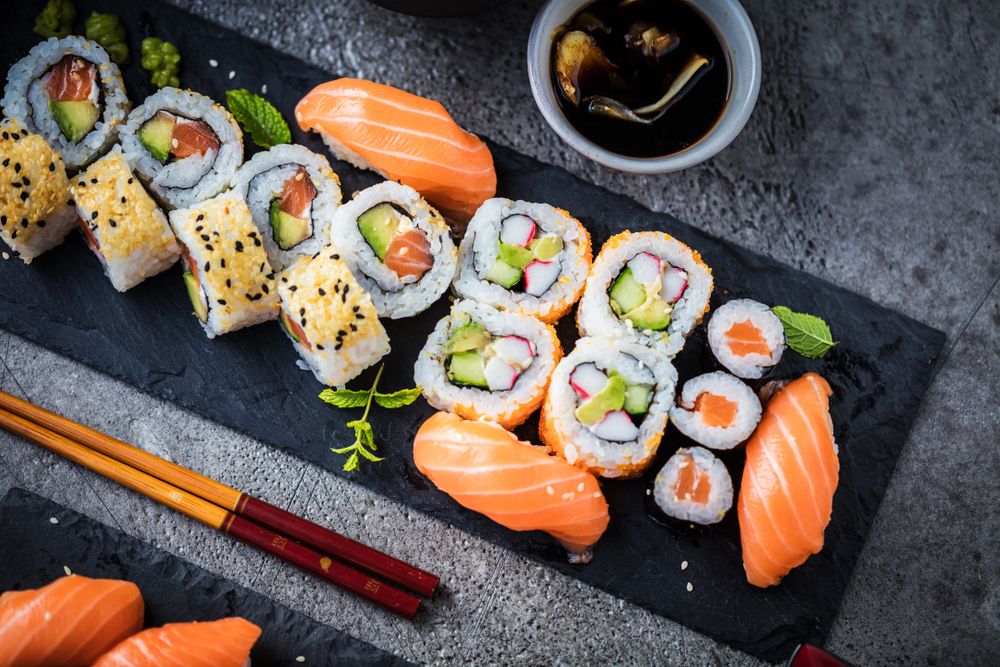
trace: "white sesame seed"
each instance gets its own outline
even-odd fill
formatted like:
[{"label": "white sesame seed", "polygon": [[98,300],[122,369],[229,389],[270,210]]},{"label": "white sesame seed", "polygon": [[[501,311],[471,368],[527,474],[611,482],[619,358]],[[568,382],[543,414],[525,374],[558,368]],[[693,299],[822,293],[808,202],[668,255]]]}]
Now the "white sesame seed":
[{"label": "white sesame seed", "polygon": [[688,561],[683,561],[681,565],[681,569],[684,570],[686,570],[688,566]]},{"label": "white sesame seed", "polygon": [[266,94],[267,92],[267,86],[268,85],[264,84],[261,90],[262,94]]},{"label": "white sesame seed", "polygon": [[585,485],[582,481],[578,486],[577,489],[579,492],[583,492],[585,487]]},{"label": "white sesame seed", "polygon": [[171,143],[173,148],[178,148],[178,144],[179,145],[177,138],[173,138]]},{"label": "white sesame seed", "polygon": [[679,465],[679,468],[683,468],[688,466],[690,461],[686,460]]},{"label": "white sesame seed", "polygon": [[236,74],[235,71],[230,71],[228,79],[229,78],[230,80],[234,78]]},{"label": "white sesame seed", "polygon": [[296,661],[301,663],[306,661],[304,656],[298,656],[297,658],[296,656]]},{"label": "white sesame seed", "polygon": [[2,255],[4,260],[8,260],[10,256],[9,255],[7,252],[3,252]]},{"label": "white sesame seed", "polygon": [[59,522],[57,518],[53,517],[51,518],[50,519],[50,523],[54,524],[58,524]]},{"label": "white sesame seed", "polygon": [[296,181],[301,181],[303,178],[305,173],[301,172],[297,174],[295,178]]},{"label": "white sesame seed", "polygon": [[552,486],[548,486],[547,485],[546,490],[549,495],[554,495],[554,488],[553,490]]},{"label": "white sesame seed", "polygon": [[214,68],[218,66],[218,62],[214,59],[210,59],[209,62],[210,66]]},{"label": "white sesame seed", "polygon": [[651,491],[650,489],[646,489],[646,496],[651,495]]},{"label": "white sesame seed", "polygon": [[71,575],[72,573],[69,567],[68,566],[64,566],[64,570],[67,576]]},{"label": "white sesame seed", "polygon": [[45,622],[46,621],[50,621],[52,617],[52,616],[51,612],[46,611],[44,615]]},{"label": "white sesame seed", "polygon": [[301,112],[297,111],[296,112],[296,119],[300,122],[301,122],[303,117],[302,116]]},{"label": "white sesame seed", "polygon": [[689,582],[688,581],[687,588],[688,592],[694,591],[693,590],[693,585]]}]

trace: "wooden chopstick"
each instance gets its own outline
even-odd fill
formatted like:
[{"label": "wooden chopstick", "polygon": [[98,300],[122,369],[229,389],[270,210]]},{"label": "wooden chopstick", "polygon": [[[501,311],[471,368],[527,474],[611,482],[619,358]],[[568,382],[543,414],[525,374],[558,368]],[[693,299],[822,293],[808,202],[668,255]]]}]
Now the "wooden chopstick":
[{"label": "wooden chopstick", "polygon": [[332,556],[395,585],[425,597],[431,597],[439,580],[437,576],[318,525],[240,491],[71,420],[0,390],[0,408],[20,416],[64,437],[187,491],[208,501]]}]

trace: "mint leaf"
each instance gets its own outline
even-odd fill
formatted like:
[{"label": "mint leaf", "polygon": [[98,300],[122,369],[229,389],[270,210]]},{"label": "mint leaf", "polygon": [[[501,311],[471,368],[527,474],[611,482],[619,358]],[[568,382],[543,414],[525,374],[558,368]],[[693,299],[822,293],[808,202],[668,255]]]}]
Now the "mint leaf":
[{"label": "mint leaf", "polygon": [[836,344],[833,340],[831,331],[825,321],[818,317],[812,315],[794,312],[783,306],[776,306],[771,309],[782,323],[789,347],[796,352],[808,358],[819,358],[823,356]]},{"label": "mint leaf", "polygon": [[233,115],[250,135],[255,144],[267,150],[275,145],[291,142],[291,134],[288,126],[278,110],[263,98],[244,89],[230,91],[226,93],[228,106]]},{"label": "mint leaf", "polygon": [[422,390],[419,386],[415,388],[402,390],[389,394],[376,393],[374,399],[378,405],[387,408],[396,408],[411,404],[416,398],[420,396]]},{"label": "mint leaf", "polygon": [[346,472],[352,471],[358,469],[358,453],[356,452],[350,456],[342,469]]},{"label": "mint leaf", "polygon": [[365,406],[368,400],[369,391],[339,390],[326,389],[318,397],[326,402],[334,405],[340,408],[352,408]]}]

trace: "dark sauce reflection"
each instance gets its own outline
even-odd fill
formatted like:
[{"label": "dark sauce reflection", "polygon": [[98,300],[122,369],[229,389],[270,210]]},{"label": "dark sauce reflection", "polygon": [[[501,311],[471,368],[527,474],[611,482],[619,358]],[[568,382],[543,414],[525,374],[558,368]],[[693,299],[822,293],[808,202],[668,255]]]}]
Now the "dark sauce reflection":
[{"label": "dark sauce reflection", "polygon": [[[579,11],[554,40],[552,81],[561,110],[571,125],[590,141],[610,151],[624,156],[645,158],[662,157],[682,151],[706,136],[722,115],[729,97],[732,77],[728,53],[717,30],[697,9],[683,0],[599,0]],[[679,91],[664,104],[664,97],[679,86]]]}]

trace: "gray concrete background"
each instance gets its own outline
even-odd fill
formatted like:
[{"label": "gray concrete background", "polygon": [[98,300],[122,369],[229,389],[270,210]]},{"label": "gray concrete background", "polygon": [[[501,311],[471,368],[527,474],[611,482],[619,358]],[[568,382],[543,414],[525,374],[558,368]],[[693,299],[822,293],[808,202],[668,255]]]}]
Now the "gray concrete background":
[{"label": "gray concrete background", "polygon": [[[472,20],[427,20],[396,15],[361,1],[175,1],[177,5],[329,70],[385,82],[440,100],[462,126],[720,236],[808,271],[947,332],[946,348],[853,576],[826,647],[861,667],[881,665],[1000,665],[1000,288],[1000,169],[1000,10],[989,1],[936,3],[900,0],[751,0],[745,3],[762,45],[763,82],[757,106],[744,132],[717,158],[683,173],[645,177],[596,166],[563,145],[544,122],[531,97],[524,62],[527,34],[539,3],[519,0]],[[385,499],[309,464],[210,422],[6,332],[0,332],[0,388],[178,462],[443,575],[445,593],[430,602],[420,621],[410,625],[17,438],[0,431],[0,495],[16,484],[65,504],[414,662],[433,664],[752,665],[757,661],[677,625]]]}]

